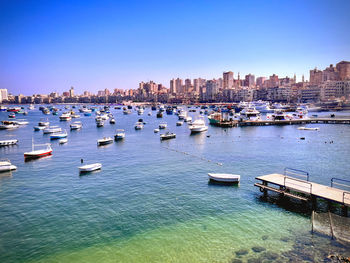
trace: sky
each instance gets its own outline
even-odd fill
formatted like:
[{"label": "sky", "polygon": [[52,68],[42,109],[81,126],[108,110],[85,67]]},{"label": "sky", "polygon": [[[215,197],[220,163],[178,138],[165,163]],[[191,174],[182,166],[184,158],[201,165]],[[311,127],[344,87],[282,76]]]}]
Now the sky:
[{"label": "sky", "polygon": [[104,89],[137,89],[139,82],[152,80],[169,87],[170,78],[220,78],[224,71],[233,71],[236,79],[239,71],[241,78],[250,73],[255,75],[268,77],[274,73],[281,77],[297,75],[297,80],[301,80],[302,73],[308,79],[310,69],[316,68],[322,69],[343,60],[350,60],[350,0],[312,0],[276,1],[270,0],[192,1],[150,1],[116,0],[112,1],[68,0],[0,0],[0,88],[6,88],[13,94],[45,94],[55,91],[61,93],[73,86],[78,94],[86,90],[93,92]]}]

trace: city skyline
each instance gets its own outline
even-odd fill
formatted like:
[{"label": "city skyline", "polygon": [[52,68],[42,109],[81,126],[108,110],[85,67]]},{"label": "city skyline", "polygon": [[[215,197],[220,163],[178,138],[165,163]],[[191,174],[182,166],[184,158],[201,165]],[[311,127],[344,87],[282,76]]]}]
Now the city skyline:
[{"label": "city skyline", "polygon": [[194,79],[199,77],[207,79],[220,78],[225,71],[233,71],[236,77],[239,71],[242,78],[250,73],[258,77],[268,77],[273,74],[292,77],[295,73],[299,82],[303,73],[308,80],[310,68],[325,68],[336,61],[350,60],[345,54],[350,54],[350,37],[346,30],[350,24],[350,19],[347,15],[350,5],[349,1],[295,1],[293,5],[273,1],[263,5],[257,1],[234,3],[223,1],[217,3],[201,2],[186,3],[182,2],[169,4],[160,2],[144,3],[140,2],[124,3],[98,3],[93,1],[70,3],[65,1],[45,3],[4,1],[0,5],[0,33],[5,37],[0,48],[1,61],[0,88],[8,89],[10,93],[27,95],[45,93],[52,91],[63,92],[74,86],[76,92],[81,94],[86,90],[96,93],[104,89],[137,89],[139,82],[152,80],[169,88],[169,80],[173,78]]}]

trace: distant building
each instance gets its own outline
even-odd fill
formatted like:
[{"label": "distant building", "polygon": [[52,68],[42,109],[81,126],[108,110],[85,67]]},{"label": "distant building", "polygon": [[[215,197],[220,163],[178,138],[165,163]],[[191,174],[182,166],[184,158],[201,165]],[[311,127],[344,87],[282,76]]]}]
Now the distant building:
[{"label": "distant building", "polygon": [[69,91],[69,97],[74,97],[74,87],[71,87]]},{"label": "distant building", "polygon": [[256,86],[255,85],[255,75],[249,74],[245,76],[245,86],[250,87]]},{"label": "distant building", "polygon": [[184,93],[187,93],[191,91],[192,85],[191,79],[186,79],[185,82]]},{"label": "distant building", "polygon": [[184,93],[183,88],[183,80],[179,78],[178,77],[175,81],[175,87],[176,93]]},{"label": "distant building", "polygon": [[8,99],[8,90],[6,89],[0,89],[0,103],[4,102],[2,101],[7,101]]},{"label": "distant building", "polygon": [[336,64],[336,68],[339,73],[339,80],[350,80],[350,62],[346,61],[342,61]]},{"label": "distant building", "polygon": [[171,79],[170,82],[170,93],[172,94],[176,94],[176,88],[175,79]]},{"label": "distant building", "polygon": [[231,71],[227,72],[224,72],[223,75],[223,89],[232,89],[234,86],[234,73]]},{"label": "distant building", "polygon": [[256,80],[256,86],[261,87],[262,87],[266,79],[265,77],[258,77]]}]

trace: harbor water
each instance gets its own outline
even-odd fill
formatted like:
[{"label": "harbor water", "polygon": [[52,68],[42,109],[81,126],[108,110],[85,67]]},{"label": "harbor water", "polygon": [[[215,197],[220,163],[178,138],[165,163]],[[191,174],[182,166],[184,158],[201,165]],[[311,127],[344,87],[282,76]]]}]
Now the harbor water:
[{"label": "harbor water", "polygon": [[[19,139],[18,145],[0,148],[0,157],[9,159],[18,168],[13,173],[0,173],[0,262],[273,262],[321,262],[331,253],[350,256],[350,247],[336,242],[327,237],[311,232],[310,211],[293,202],[281,203],[275,198],[263,199],[260,190],[254,186],[255,177],[274,172],[282,173],[285,166],[308,171],[311,181],[329,185],[332,177],[350,180],[350,125],[310,124],[306,127],[320,127],[318,131],[298,130],[299,125],[251,127],[221,128],[210,126],[207,132],[191,135],[187,124],[176,126],[177,116],[164,114],[163,118],[156,118],[156,111],[149,117],[147,108],[142,116],[133,111],[131,115],[124,115],[122,110],[110,109],[117,122],[113,125],[106,121],[105,127],[97,128],[93,116],[81,116],[82,130],[69,131],[69,122],[60,122],[58,116],[44,115],[36,109],[23,116],[30,124],[14,130],[0,130],[0,139]],[[25,163],[23,153],[31,150],[32,138],[36,144],[50,142],[49,136],[33,129],[42,117],[48,117],[51,125],[58,125],[68,132],[68,143],[61,145],[56,141],[52,141],[53,155]],[[241,174],[241,183],[235,186],[219,185],[208,182],[208,172]],[[104,137],[114,136],[116,129],[125,129],[126,139],[104,146],[97,146],[97,140]],[[176,139],[162,141],[154,130],[163,121],[167,122],[169,131],[176,133]],[[103,165],[101,170],[80,177],[78,170],[82,158],[85,164],[99,162]],[[143,130],[135,130],[134,125],[141,117],[146,123]],[[0,120],[7,120],[8,112],[0,112]],[[350,116],[350,112],[337,113],[336,115]],[[194,119],[199,113],[189,113]]]}]

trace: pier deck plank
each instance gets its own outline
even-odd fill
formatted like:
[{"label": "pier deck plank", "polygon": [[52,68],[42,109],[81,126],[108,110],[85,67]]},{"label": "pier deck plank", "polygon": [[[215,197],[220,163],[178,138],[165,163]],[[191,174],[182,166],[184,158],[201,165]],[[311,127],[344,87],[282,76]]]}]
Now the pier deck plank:
[{"label": "pier deck plank", "polygon": [[[286,175],[279,174],[273,173],[275,174],[270,174],[257,177],[255,179],[280,186],[283,186],[294,191],[307,194],[311,194],[317,197],[321,198],[335,202],[347,205],[348,207],[350,204],[350,193],[341,189],[336,188],[316,183],[297,179],[296,181],[294,178],[288,177],[285,179]],[[345,191],[345,193],[344,204],[343,201],[343,197]]]}]

